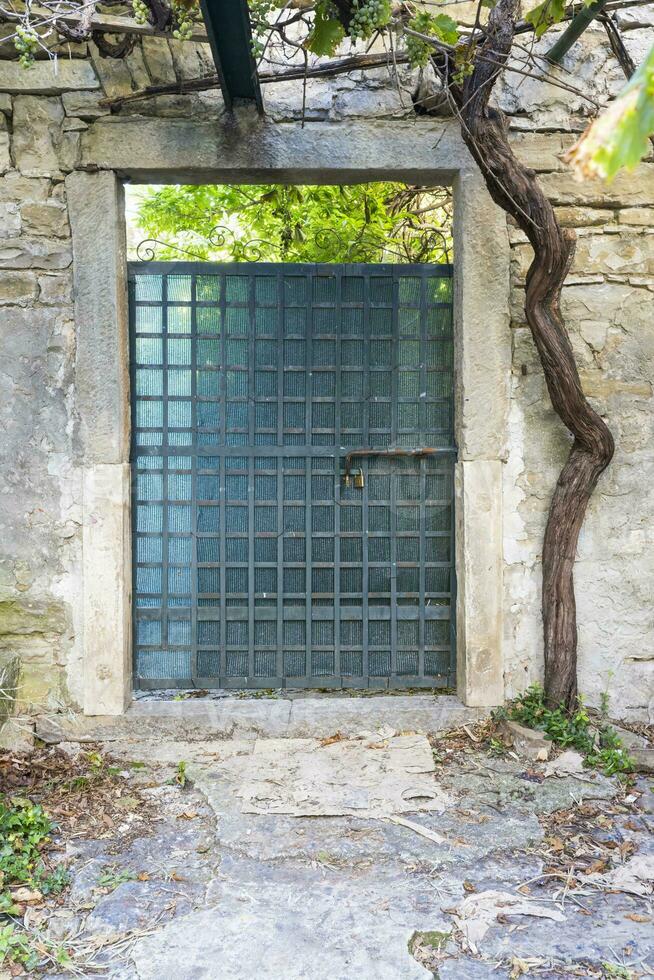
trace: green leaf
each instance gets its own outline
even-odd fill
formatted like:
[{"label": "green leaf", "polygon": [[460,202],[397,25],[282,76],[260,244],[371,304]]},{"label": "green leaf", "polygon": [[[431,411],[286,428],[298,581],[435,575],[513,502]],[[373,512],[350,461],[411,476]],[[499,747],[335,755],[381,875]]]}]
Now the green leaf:
[{"label": "green leaf", "polygon": [[439,38],[445,43],[453,45],[458,41],[458,30],[456,22],[446,14],[438,14],[431,17],[432,33]]},{"label": "green leaf", "polygon": [[654,134],[654,45],[644,61],[615,100],[588,128],[566,156],[580,178],[599,176],[608,181],[612,180],[621,168],[633,170],[649,150],[649,137]]},{"label": "green leaf", "polygon": [[305,47],[313,53],[320,56],[327,55],[332,55],[345,36],[345,32],[343,26],[337,18],[329,13],[324,5],[320,5],[316,8],[313,28],[305,43]]},{"label": "green leaf", "polygon": [[[456,22],[446,14],[439,14],[435,15],[425,11],[421,11],[411,18],[408,25],[410,29],[424,35],[432,37],[450,45],[456,44],[458,40],[458,30]],[[432,44],[410,34],[406,34],[406,41],[407,50],[411,66],[415,68],[426,66],[433,51]]]},{"label": "green leaf", "polygon": [[563,19],[565,11],[565,0],[545,0],[526,14],[525,20],[533,25],[535,30],[536,35],[539,39],[553,24],[559,23]]}]

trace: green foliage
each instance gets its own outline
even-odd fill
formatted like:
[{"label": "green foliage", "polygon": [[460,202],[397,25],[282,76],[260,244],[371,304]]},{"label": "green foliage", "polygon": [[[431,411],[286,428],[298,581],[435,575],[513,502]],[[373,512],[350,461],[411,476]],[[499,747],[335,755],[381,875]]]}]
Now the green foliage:
[{"label": "green foliage", "polygon": [[[409,188],[400,183],[379,183],[342,186],[233,185],[189,186],[167,186],[149,190],[139,207],[138,219],[143,235],[177,244],[198,258],[215,261],[364,262],[396,261],[423,262],[444,261],[444,243],[438,232],[443,226],[450,247],[450,198],[440,189]],[[175,250],[163,248],[157,255],[162,259],[180,257]],[[216,227],[228,230],[214,232],[212,244],[210,234]]]},{"label": "green foliage", "polygon": [[44,895],[58,895],[70,884],[71,878],[70,873],[63,865],[59,864],[52,873],[42,878],[39,883],[39,888]]},{"label": "green foliage", "polygon": [[343,26],[336,16],[335,7],[327,0],[321,0],[316,6],[313,27],[305,43],[306,49],[317,55],[332,55],[345,36],[345,32]]},{"label": "green foliage", "polygon": [[114,865],[105,868],[98,878],[98,886],[112,891],[125,882],[136,880],[137,876],[134,872],[128,869],[121,869]]},{"label": "green foliage", "polygon": [[[70,878],[68,871],[61,864],[48,874],[41,855],[43,847],[48,844],[54,825],[41,806],[21,797],[0,796],[0,915],[19,915],[21,910],[7,889],[17,886],[23,886],[40,891],[44,895],[57,895],[69,884]],[[30,962],[31,948],[23,933],[8,932],[0,926],[0,966],[4,957],[26,965]]]},{"label": "green foliage", "polygon": [[631,970],[621,964],[608,962],[603,962],[602,966],[605,978],[620,978],[620,980],[633,980],[634,976]]},{"label": "green foliage", "polygon": [[543,689],[539,684],[533,684],[507,707],[505,716],[527,727],[544,731],[552,741],[563,748],[573,748],[585,755],[586,766],[600,769],[609,776],[633,771],[633,765],[616,732],[609,724],[605,716],[608,711],[608,694],[602,697],[603,716],[597,731],[592,730],[590,717],[580,697],[575,711],[570,712],[562,705],[554,709],[547,706]]},{"label": "green foliage", "polygon": [[549,28],[563,19],[565,11],[565,0],[542,0],[544,1],[528,12],[525,16],[525,20],[534,26],[536,37],[540,38]]},{"label": "green foliage", "polygon": [[0,887],[16,884],[36,885],[43,877],[43,864],[40,853],[43,846],[48,842],[53,825],[41,807],[22,797],[0,797]]},{"label": "green foliage", "polygon": [[[542,0],[544,1],[528,12],[525,16],[525,20],[534,26],[536,37],[539,38],[551,27],[564,19],[566,5],[565,0]],[[588,7],[595,1],[593,0],[583,0],[584,6]]]},{"label": "green foliage", "polygon": [[19,964],[29,971],[34,970],[39,962],[38,953],[33,949],[25,932],[11,924],[4,925],[0,924],[0,966],[9,961]]},{"label": "green foliage", "polygon": [[181,788],[185,788],[188,779],[187,772],[187,765],[185,761],[181,760],[177,763],[175,780]]},{"label": "green foliage", "polygon": [[600,176],[608,181],[612,180],[621,168],[633,170],[649,150],[649,139],[654,133],[654,45],[645,59],[620,94],[600,116],[593,122],[567,156],[580,177]]},{"label": "green foliage", "polygon": [[62,946],[57,946],[39,936],[36,942],[32,941],[28,933],[16,925],[11,924],[0,925],[0,967],[8,963],[18,964],[29,972],[33,972],[45,962],[49,962],[58,967],[66,968],[70,966],[72,961],[68,951]]},{"label": "green foliage", "polygon": [[[456,44],[458,37],[458,30],[456,22],[446,14],[433,14],[426,11],[421,11],[410,20],[408,26],[413,31],[436,38],[450,45]],[[426,66],[434,49],[428,42],[407,33],[406,38],[406,45],[411,65],[415,68]]]},{"label": "green foliage", "polygon": [[491,754],[496,756],[501,757],[507,754],[507,748],[501,738],[491,737],[488,743],[488,747]]}]

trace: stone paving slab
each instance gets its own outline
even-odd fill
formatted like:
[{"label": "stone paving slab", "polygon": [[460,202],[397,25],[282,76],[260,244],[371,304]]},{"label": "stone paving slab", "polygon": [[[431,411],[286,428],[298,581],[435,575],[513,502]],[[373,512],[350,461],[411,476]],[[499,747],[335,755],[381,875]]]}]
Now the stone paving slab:
[{"label": "stone paving slab", "polygon": [[[69,927],[78,929],[83,940],[112,940],[122,932],[131,937],[118,956],[111,945],[97,954],[91,977],[100,966],[108,980],[407,980],[436,977],[440,980],[506,980],[515,973],[516,957],[538,964],[528,974],[543,980],[583,975],[600,977],[603,962],[636,964],[629,980],[652,975],[652,896],[626,895],[595,887],[590,878],[561,901],[561,883],[543,876],[542,846],[549,815],[595,805],[613,814],[611,826],[591,821],[585,831],[588,840],[609,841],[617,865],[622,853],[652,854],[649,818],[654,798],[642,779],[639,810],[614,804],[620,785],[598,774],[544,778],[544,767],[509,757],[498,758],[476,746],[441,764],[438,750],[430,777],[449,801],[443,812],[413,812],[409,826],[357,815],[301,817],[286,813],[245,813],[239,791],[246,769],[255,757],[268,758],[273,743],[255,739],[182,741],[145,739],[110,742],[113,756],[138,763],[156,784],[145,790],[157,802],[160,818],[149,834],[125,843],[85,842],[77,846]],[[495,917],[474,956],[456,928],[456,910],[466,898],[489,891],[508,893],[520,899],[521,914]],[[119,872],[140,875],[97,897],[98,872],[112,861]],[[529,915],[530,902],[535,908],[556,909],[561,922]],[[170,777],[184,760],[189,783],[184,790]],[[436,937],[435,953],[426,956],[416,937]],[[66,931],[65,909],[53,928],[58,936]],[[444,838],[442,845],[420,834],[421,827]],[[587,965],[596,973],[577,973]]]}]

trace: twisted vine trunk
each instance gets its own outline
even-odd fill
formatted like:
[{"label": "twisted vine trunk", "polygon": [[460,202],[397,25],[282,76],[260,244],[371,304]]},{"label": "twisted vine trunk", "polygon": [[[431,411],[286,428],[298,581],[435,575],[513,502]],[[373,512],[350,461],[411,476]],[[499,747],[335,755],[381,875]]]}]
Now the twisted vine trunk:
[{"label": "twisted vine trunk", "polygon": [[507,125],[502,113],[488,105],[493,85],[510,53],[520,0],[500,0],[490,14],[487,34],[475,51],[473,72],[460,87],[447,76],[448,68],[438,65],[459,111],[463,138],[480,168],[493,200],[516,220],[533,247],[534,257],[527,275],[525,312],[539,356],[554,410],[573,435],[572,447],[554,489],[544,538],[542,558],[543,574],[542,599],[545,657],[545,690],[548,702],[573,707],[577,696],[577,631],[573,570],[578,539],[589,499],[603,470],[608,466],[614,451],[614,441],[606,424],[590,406],[583,393],[569,337],[560,310],[561,289],[573,258],[576,237],[574,232],[561,229],[549,200],[545,197],[534,172],[521,164],[511,151],[507,137]]}]

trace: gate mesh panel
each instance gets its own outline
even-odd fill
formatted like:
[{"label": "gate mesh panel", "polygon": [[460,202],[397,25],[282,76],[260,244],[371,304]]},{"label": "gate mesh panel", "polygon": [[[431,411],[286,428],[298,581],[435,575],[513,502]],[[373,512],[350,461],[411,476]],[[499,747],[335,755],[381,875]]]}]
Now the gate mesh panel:
[{"label": "gate mesh panel", "polygon": [[[450,266],[346,266],[228,265],[141,263],[130,265],[130,314],[133,408],[132,440],[136,683],[138,687],[362,687],[451,686],[454,680],[453,405],[452,279]],[[442,454],[418,458],[371,456],[354,462],[364,475],[364,488],[342,484],[347,449],[440,447]]]}]

